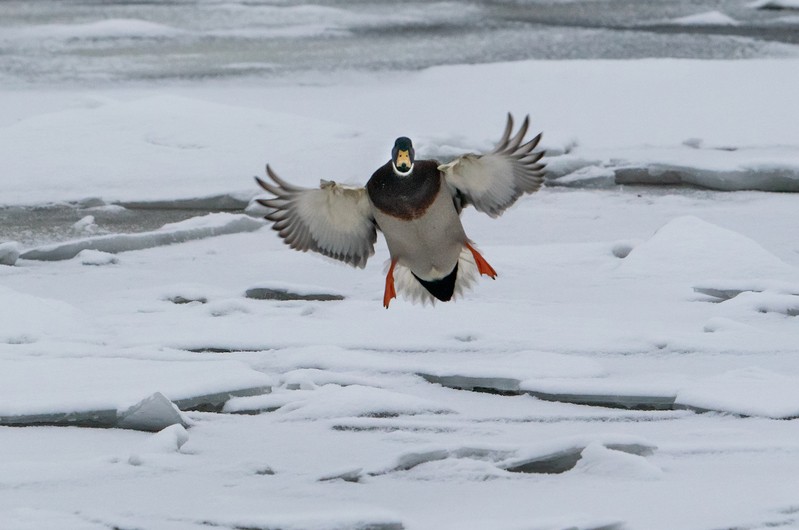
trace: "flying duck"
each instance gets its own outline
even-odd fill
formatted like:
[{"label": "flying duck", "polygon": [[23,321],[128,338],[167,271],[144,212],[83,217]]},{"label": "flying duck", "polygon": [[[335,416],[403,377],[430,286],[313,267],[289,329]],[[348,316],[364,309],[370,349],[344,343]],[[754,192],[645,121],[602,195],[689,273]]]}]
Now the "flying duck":
[{"label": "flying duck", "polygon": [[543,183],[543,151],[534,151],[541,138],[541,133],[524,143],[529,125],[529,115],[513,135],[513,117],[508,114],[506,127],[500,141],[491,152],[483,154],[465,154],[445,164],[432,160],[417,160],[412,142],[408,137],[397,137],[389,161],[374,172],[365,187],[355,187],[322,180],[319,188],[306,188],[293,185],[282,179],[267,164],[266,172],[272,183],[255,177],[258,185],[275,197],[256,201],[271,210],[266,216],[285,243],[296,250],[317,252],[362,269],[373,254],[378,229],[384,234],[390,254],[390,262],[385,282],[383,305],[387,308],[399,289],[407,298],[424,302],[448,301],[468,289],[479,274],[495,278],[497,274],[466,235],[460,219],[461,209],[470,204],[495,219],[523,194],[536,192]]}]

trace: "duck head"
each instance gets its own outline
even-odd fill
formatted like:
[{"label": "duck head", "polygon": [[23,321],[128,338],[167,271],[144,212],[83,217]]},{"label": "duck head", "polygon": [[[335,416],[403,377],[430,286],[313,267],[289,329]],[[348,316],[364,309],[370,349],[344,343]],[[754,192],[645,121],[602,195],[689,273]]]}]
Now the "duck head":
[{"label": "duck head", "polygon": [[411,140],[406,137],[401,137],[396,139],[392,152],[392,166],[395,173],[400,176],[407,176],[412,172],[415,155],[414,149]]}]

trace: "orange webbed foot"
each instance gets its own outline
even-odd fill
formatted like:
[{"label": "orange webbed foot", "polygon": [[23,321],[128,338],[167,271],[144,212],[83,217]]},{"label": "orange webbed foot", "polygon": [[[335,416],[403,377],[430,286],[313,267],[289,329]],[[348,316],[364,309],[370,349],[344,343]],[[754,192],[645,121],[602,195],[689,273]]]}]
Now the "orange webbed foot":
[{"label": "orange webbed foot", "polygon": [[495,280],[497,273],[493,268],[482,256],[468,241],[465,245],[472,254],[478,269],[478,272],[482,275],[486,275]]},{"label": "orange webbed foot", "polygon": [[394,268],[396,264],[397,259],[392,259],[386,278],[383,302],[384,307],[388,309],[391,299],[396,298],[396,292],[394,284]]}]

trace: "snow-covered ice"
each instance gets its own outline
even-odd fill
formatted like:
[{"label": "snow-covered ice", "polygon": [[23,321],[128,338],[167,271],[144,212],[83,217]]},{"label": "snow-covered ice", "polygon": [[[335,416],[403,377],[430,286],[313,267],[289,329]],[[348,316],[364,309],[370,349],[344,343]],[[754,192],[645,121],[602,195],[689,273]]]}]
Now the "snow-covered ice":
[{"label": "snow-covered ice", "polygon": [[754,367],[734,370],[701,379],[679,391],[676,400],[679,405],[701,410],[721,411],[744,415],[756,415],[781,419],[795,419],[799,417],[799,379],[794,375],[789,376]]},{"label": "snow-covered ice", "polygon": [[23,28],[7,30],[3,39],[16,40],[29,40],[41,42],[43,40],[89,40],[131,38],[155,38],[172,36],[180,30],[160,24],[134,19],[109,19],[100,21],[81,24],[51,24],[30,26]]},{"label": "snow-covered ice", "polygon": [[[6,161],[1,204],[34,204],[99,196],[109,203],[184,199],[247,192],[254,196],[257,190],[246,177],[262,173],[264,163],[269,161],[280,175],[307,185],[317,185],[320,178],[364,183],[390,150],[392,139],[401,133],[413,135],[419,154],[444,158],[454,153],[490,147],[500,134],[505,112],[532,113],[533,127],[545,131],[544,147],[552,153],[570,148],[566,159],[583,161],[570,171],[590,164],[616,168],[641,167],[648,183],[677,170],[685,183],[721,189],[797,190],[799,134],[790,124],[798,119],[793,89],[799,78],[792,61],[759,60],[731,62],[648,60],[639,62],[591,61],[505,63],[481,66],[478,74],[471,65],[437,67],[410,75],[390,74],[374,77],[352,74],[287,90],[279,85],[254,88],[248,85],[206,91],[180,86],[168,92],[119,89],[96,95],[40,92],[8,92],[5,99],[19,116],[0,129],[0,157]],[[481,105],[464,114],[458,102],[475,98],[469,90],[476,74],[487,78],[504,77],[512,69],[512,83],[484,85]],[[411,97],[418,103],[388,123],[374,118],[389,102]],[[329,155],[325,171],[320,172],[315,157],[308,157],[308,131],[313,131],[312,151]],[[54,106],[53,99],[61,102],[60,108],[39,113],[38,105]],[[701,139],[701,149],[684,145],[685,139]],[[45,157],[41,156],[41,145],[58,145]],[[548,161],[552,171],[559,166],[558,156]],[[358,105],[340,104],[351,99],[355,90]],[[540,83],[541,79],[557,79],[558,83]],[[82,160],[92,160],[90,170]]]},{"label": "snow-covered ice", "polygon": [[[0,528],[100,528],[471,529],[481,528],[633,530],[799,528],[799,394],[799,252],[796,195],[799,190],[799,65],[787,43],[777,50],[759,43],[752,50],[776,50],[769,59],[714,61],[671,59],[500,62],[506,55],[428,68],[348,71],[329,69],[239,79],[142,77],[126,83],[101,68],[95,78],[117,82],[53,85],[45,81],[0,90],[0,223],[23,210],[33,224],[30,233],[4,235],[0,249],[0,314]],[[500,274],[495,281],[483,278],[457,303],[424,307],[399,300],[387,311],[380,306],[387,250],[382,239],[363,271],[285,246],[250,201],[260,193],[252,180],[269,163],[290,182],[315,187],[321,178],[361,185],[385,159],[396,136],[411,135],[420,155],[441,159],[492,148],[508,111],[532,117],[533,128],[544,132],[549,184],[494,221],[467,208],[462,216],[468,232]],[[422,35],[461,31],[486,7],[433,3],[407,15],[381,4],[355,12],[344,7],[202,2],[196,16],[219,16],[218,25],[183,24],[187,10],[163,20],[119,4],[103,21],[86,12],[55,24],[41,20],[2,29],[0,43],[14,50],[60,51],[81,76],[109,60],[132,66],[109,50],[128,46],[143,61],[159,62],[148,48],[187,45],[188,56],[210,42],[259,46],[365,34],[384,47],[386,19]],[[748,31],[770,13],[745,6],[680,4],[625,32],[642,34],[667,20],[671,31]],[[491,8],[530,18],[570,6],[515,4]],[[246,53],[222,70],[272,71],[256,54]],[[35,220],[53,210],[73,212],[55,235]],[[111,216],[131,220],[124,231],[105,221]],[[255,14],[252,24],[238,25],[242,11]],[[76,52],[100,60],[74,64]],[[15,13],[35,8],[9,2]],[[736,47],[753,40],[735,35]]]},{"label": "snow-covered ice", "polygon": [[47,245],[26,250],[20,255],[23,259],[34,260],[64,260],[79,256],[84,264],[97,264],[90,261],[102,260],[101,255],[144,249],[226,234],[258,230],[263,227],[262,223],[242,214],[217,213],[165,225],[156,231],[131,234],[113,234],[89,237],[61,243]]},{"label": "snow-covered ice", "polygon": [[739,25],[739,22],[727,15],[719,11],[708,11],[710,12],[699,13],[673,19],[671,22],[675,24],[682,25]]},{"label": "snow-covered ice", "polygon": [[113,254],[97,250],[86,249],[80,251],[76,256],[83,265],[96,266],[113,265],[119,263],[119,258]]},{"label": "snow-covered ice", "polygon": [[223,393],[243,395],[268,391],[272,384],[272,378],[237,361],[218,359],[191,359],[187,354],[181,359],[164,360],[66,355],[62,358],[50,358],[32,355],[3,362],[0,408],[0,418],[38,414],[113,409],[125,410],[158,391],[173,402],[187,404],[198,397]]},{"label": "snow-covered ice", "polygon": [[[707,527],[788,519],[797,469],[787,457],[797,451],[795,422],[769,419],[792,415],[790,383],[767,388],[796,372],[794,316],[759,312],[753,304],[729,305],[748,292],[789,295],[797,284],[795,247],[788,232],[777,230],[795,206],[791,195],[561,189],[549,187],[492,223],[468,212],[465,220],[501,275],[495,282],[482,281],[464,301],[427,309],[400,302],[389,311],[380,308],[384,246],[362,272],[310,255],[291,252],[267,229],[126,252],[113,267],[83,267],[78,260],[40,262],[23,259],[3,272],[2,365],[11,383],[0,403],[21,407],[41,403],[39,410],[80,410],[78,398],[92,397],[83,409],[125,409],[157,391],[177,400],[170,386],[187,383],[192,368],[207,370],[204,381],[182,395],[214,392],[225,362],[238,361],[236,386],[270,385],[273,393],[227,400],[227,412],[270,411],[252,415],[189,412],[189,438],[178,452],[146,452],[145,438],[107,437],[94,430],[73,434],[38,428],[0,432],[10,452],[2,464],[4,484],[22,485],[4,496],[12,528],[23,506],[35,512],[29,520],[76,509],[94,519],[147,526],[179,518],[183,525],[297,522],[321,527],[361,520],[413,527],[464,527],[531,520],[534,528],[595,527],[615,523],[627,528]],[[627,410],[545,401],[526,395],[498,395],[449,389],[420,378],[418,374],[512,379],[543,391],[650,392],[664,387],[693,405],[689,410]],[[559,448],[531,445],[582,437],[573,467],[557,475],[512,473],[462,447],[480,448],[505,457],[528,447],[527,457],[554,455]],[[346,295],[340,302],[248,300],[244,291],[258,284],[289,287],[301,293],[322,289]],[[659,448],[650,456],[633,456],[591,444],[604,436],[639,438]],[[403,455],[435,450],[455,451],[402,472],[378,473]],[[26,490],[28,481],[70,485],[71,495],[54,503]],[[693,289],[699,285],[745,291],[727,302],[711,303]],[[29,440],[34,434],[63,449],[46,457],[54,471],[41,469],[43,456]],[[685,487],[719,490],[718,502],[682,494]],[[100,506],[96,498],[122,492],[137,502]],[[679,515],[657,507],[656,498],[681,503]],[[468,494],[480,496],[479,508],[455,503]],[[737,324],[706,332],[707,324],[723,320]],[[102,476],[109,493],[99,492],[90,479]],[[745,498],[731,511],[725,498]],[[692,412],[701,409],[718,410],[732,415]],[[575,501],[589,492],[595,503]],[[429,496],[438,495],[437,509],[430,508]]]},{"label": "snow-covered ice", "polygon": [[118,411],[116,427],[150,431],[159,431],[173,425],[178,424],[184,427],[190,426],[188,420],[173,403],[159,391],[127,409]]},{"label": "snow-covered ice", "polygon": [[313,419],[332,418],[344,416],[363,417],[381,417],[404,416],[420,414],[448,414],[454,412],[443,405],[400,392],[390,391],[369,386],[355,385],[342,386],[333,384],[321,386],[312,390],[295,390],[261,396],[234,398],[227,402],[224,412],[271,411],[279,410],[279,415],[287,419]]},{"label": "snow-covered ice", "polygon": [[15,242],[6,242],[0,244],[0,265],[13,266],[19,257],[20,253],[20,245]]},{"label": "snow-covered ice", "polygon": [[651,238],[634,247],[621,263],[619,269],[622,274],[646,274],[654,276],[672,276],[684,281],[690,278],[700,281],[705,277],[721,277],[727,279],[789,276],[796,273],[795,269],[776,257],[754,241],[735,232],[709,223],[693,216],[682,216],[674,219],[656,231]]}]

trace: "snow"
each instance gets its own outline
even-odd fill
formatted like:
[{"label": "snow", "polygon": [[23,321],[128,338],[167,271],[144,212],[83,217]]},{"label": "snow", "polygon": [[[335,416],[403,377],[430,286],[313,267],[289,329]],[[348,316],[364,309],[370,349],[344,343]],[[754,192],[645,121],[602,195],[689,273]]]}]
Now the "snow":
[{"label": "snow", "polygon": [[[304,130],[313,130],[320,135],[334,138],[346,134],[345,128],[316,120],[228,104],[221,104],[169,94],[156,94],[129,99],[98,98],[90,108],[73,108],[32,116],[0,129],[0,138],[4,144],[13,141],[19,148],[12,153],[5,145],[6,172],[15,173],[24,171],[26,179],[8,179],[13,183],[1,201],[5,203],[33,203],[82,199],[87,188],[108,202],[199,197],[250,188],[253,182],[247,178],[264,166],[264,145],[293,145],[298,157],[304,143]],[[328,146],[317,144],[314,148],[336,152],[336,139]],[[41,156],[41,145],[53,145],[45,158]],[[83,183],[79,189],[68,184],[78,179]],[[298,125],[301,129],[288,128],[287,123]],[[232,176],[240,183],[229,186]]]},{"label": "snow", "polygon": [[680,25],[686,25],[690,26],[695,25],[734,26],[739,25],[740,23],[724,13],[717,11],[711,11],[682,17],[671,20],[672,23]]},{"label": "snow", "polygon": [[676,381],[663,380],[663,375],[659,373],[658,377],[641,377],[634,380],[630,377],[622,378],[593,378],[587,379],[567,378],[555,378],[548,380],[531,380],[523,381],[519,384],[520,389],[543,399],[557,399],[567,402],[571,401],[589,403],[593,401],[600,403],[609,403],[618,402],[622,407],[626,401],[655,407],[660,402],[667,404],[674,401]]},{"label": "snow", "polygon": [[132,453],[128,459],[128,463],[135,466],[139,466],[145,463],[143,456],[155,454],[179,452],[181,448],[190,438],[189,434],[182,425],[176,424],[165,428],[149,437],[145,441],[136,453]]},{"label": "snow", "polygon": [[0,343],[13,344],[25,344],[52,337],[59,338],[64,338],[79,330],[85,330],[91,327],[89,318],[77,308],[68,303],[50,298],[22,293],[15,290],[0,286],[0,292],[3,302],[0,306]]},{"label": "snow", "polygon": [[187,400],[200,395],[267,387],[272,384],[272,378],[236,361],[226,360],[156,360],[121,358],[93,358],[89,357],[41,358],[4,360],[0,389],[0,417],[10,416],[127,408],[158,391],[173,401]]},{"label": "snow", "polygon": [[650,463],[643,457],[608,448],[599,443],[592,443],[583,450],[580,459],[575,468],[577,472],[595,475],[612,479],[625,478],[631,480],[658,480],[663,478],[664,473],[662,469]]},{"label": "snow", "polygon": [[107,19],[87,23],[75,24],[50,24],[9,29],[4,31],[3,39],[27,40],[34,41],[61,39],[75,39],[84,40],[134,38],[140,39],[147,38],[166,38],[180,33],[179,29],[156,23],[135,19]]},{"label": "snow", "polygon": [[700,281],[708,277],[741,278],[766,277],[792,273],[792,268],[752,240],[732,231],[713,225],[693,216],[677,217],[657,230],[651,238],[634,247],[622,261],[619,271],[624,274],[654,275],[672,275],[684,280]]},{"label": "snow", "polygon": [[90,215],[84,217],[72,225],[72,230],[78,234],[83,233],[90,235],[96,233],[98,229],[96,222],[95,217]]},{"label": "snow", "polygon": [[248,397],[231,399],[225,406],[225,412],[236,412],[264,410],[276,410],[278,415],[286,419],[302,419],[306,420],[343,417],[384,417],[423,414],[449,414],[453,411],[436,403],[407,394],[357,384],[342,386],[330,384],[321,386],[312,390],[296,390],[283,393],[275,393],[265,396]]},{"label": "snow", "polygon": [[82,265],[100,266],[109,265],[113,265],[119,263],[119,258],[110,253],[97,250],[87,249],[80,251],[76,256]]},{"label": "snow", "polygon": [[[483,104],[465,116],[454,102],[474,97],[463,88],[472,85],[476,66],[446,66],[402,76],[402,83],[390,82],[395,73],[367,79],[356,75],[297,87],[289,91],[279,86],[230,88],[218,92],[176,87],[172,93],[122,90],[78,97],[36,91],[24,95],[28,111],[14,110],[21,118],[0,128],[0,158],[4,159],[3,204],[24,204],[83,199],[88,191],[109,201],[173,200],[241,192],[257,193],[249,177],[262,172],[264,162],[271,162],[281,176],[316,186],[320,177],[363,184],[375,167],[383,163],[393,138],[402,133],[415,136],[418,153],[436,156],[489,147],[500,135],[506,111],[533,112],[533,129],[545,131],[544,148],[556,151],[577,142],[567,157],[602,161],[606,167],[676,165],[705,171],[684,181],[724,189],[797,189],[799,135],[790,124],[799,119],[792,87],[799,83],[799,69],[775,60],[714,62],[658,60],[501,63],[478,67],[485,78],[509,76],[510,83],[484,86]],[[405,97],[420,101],[398,120],[382,124],[371,119],[389,102]],[[63,101],[61,109],[37,113],[36,101],[54,97]],[[328,153],[328,162],[322,170],[310,153]],[[686,138],[702,139],[703,149],[683,145]],[[20,94],[10,93],[6,104],[11,107]],[[471,138],[453,133],[473,129]],[[41,145],[55,146],[42,157]],[[358,104],[342,104],[355,94]],[[556,79],[558,83],[540,83],[541,78]],[[69,185],[80,178],[80,188]],[[310,145],[307,131],[314,131]],[[13,178],[24,172],[26,179]]]},{"label": "snow", "polygon": [[[75,210],[55,242],[43,224],[0,244],[0,296],[0,528],[382,528],[646,529],[799,527],[796,505],[799,471],[797,316],[799,312],[799,248],[795,238],[796,195],[799,170],[798,61],[785,57],[766,60],[704,61],[679,59],[530,61],[442,66],[418,70],[307,73],[229,83],[215,78],[177,83],[154,80],[86,87],[41,85],[0,91],[0,202],[36,213],[54,206]],[[387,249],[382,239],[363,271],[287,248],[248,205],[259,192],[252,179],[268,162],[288,181],[315,187],[321,178],[361,185],[386,158],[396,136],[413,136],[419,155],[445,158],[492,147],[508,113],[532,115],[533,130],[544,132],[550,184],[493,220],[466,209],[465,229],[500,275],[493,281],[483,278],[457,303],[424,307],[397,299],[387,311],[381,305]],[[133,47],[204,35],[203,31],[127,17],[119,11],[105,22],[91,18],[3,31],[3,37],[43,46],[83,46],[92,54],[114,39]],[[332,7],[229,4],[224,9],[275,12],[274,26],[230,27],[228,35],[264,34],[282,39],[372,28],[386,15],[407,30],[420,20],[396,11],[355,13]],[[175,208],[192,218],[153,230],[117,229],[102,220],[104,212],[153,222]],[[297,294],[292,300],[247,297],[256,288]],[[448,20],[452,4],[438,4],[432,22]],[[309,298],[319,294],[336,295],[336,302]]]},{"label": "snow", "polygon": [[7,242],[3,243],[0,243],[0,265],[13,266],[19,257],[20,253],[20,245],[15,242]]},{"label": "snow", "polygon": [[719,411],[737,414],[762,416],[779,419],[794,419],[799,417],[799,378],[781,374],[755,367],[748,367],[701,379],[693,384],[681,389],[677,395],[677,404],[695,409]]}]

